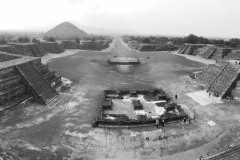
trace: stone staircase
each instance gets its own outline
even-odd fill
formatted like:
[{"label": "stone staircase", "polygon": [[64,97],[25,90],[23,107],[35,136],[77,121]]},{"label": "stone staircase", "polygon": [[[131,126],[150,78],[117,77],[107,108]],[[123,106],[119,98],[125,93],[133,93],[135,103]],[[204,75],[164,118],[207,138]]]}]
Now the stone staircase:
[{"label": "stone staircase", "polygon": [[188,45],[184,45],[184,47],[177,53],[182,54],[184,54],[185,50],[186,51],[188,47]]},{"label": "stone staircase", "polygon": [[178,53],[186,46],[184,45],[180,47],[178,51]]},{"label": "stone staircase", "polygon": [[29,45],[30,49],[35,57],[41,57],[45,54],[44,53],[43,54],[39,48],[38,48],[36,44],[32,45]]},{"label": "stone staircase", "polygon": [[228,58],[233,59],[240,59],[240,50],[234,50],[230,53],[229,54]]},{"label": "stone staircase", "polygon": [[229,90],[233,88],[237,78],[239,74],[239,70],[238,66],[235,66],[229,63],[227,63],[225,67],[222,70],[212,82],[208,87],[207,85],[208,90],[213,93],[217,96],[224,98],[225,97],[229,95]]},{"label": "stone staircase", "polygon": [[210,59],[212,55],[216,50],[216,48],[210,48],[201,56],[206,59]]},{"label": "stone staircase", "polygon": [[198,74],[196,80],[200,82],[201,83],[202,83],[207,86],[211,84],[213,81],[220,73],[225,66],[227,64],[222,63],[221,65],[221,63],[216,65],[213,64],[209,65],[207,69],[206,69],[200,74]]},{"label": "stone staircase", "polygon": [[41,99],[45,104],[46,104],[52,101],[57,95],[57,93],[51,86],[44,78],[34,66],[30,63],[26,63],[20,65],[16,67],[31,87]]},{"label": "stone staircase", "polygon": [[187,49],[185,50],[183,54],[192,55],[194,55],[198,54],[194,52],[198,50],[197,49],[200,47],[196,45],[189,45]]},{"label": "stone staircase", "polygon": [[57,43],[54,44],[54,45],[57,50],[57,53],[60,53],[64,52],[64,49]]}]

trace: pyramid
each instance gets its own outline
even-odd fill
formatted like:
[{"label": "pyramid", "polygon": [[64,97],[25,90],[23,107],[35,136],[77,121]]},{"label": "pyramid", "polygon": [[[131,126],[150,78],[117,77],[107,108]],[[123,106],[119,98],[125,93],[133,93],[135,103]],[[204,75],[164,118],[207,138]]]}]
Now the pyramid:
[{"label": "pyramid", "polygon": [[55,36],[64,37],[75,36],[84,37],[88,36],[88,34],[71,23],[69,22],[64,22],[60,24],[53,28],[44,34],[47,36]]}]

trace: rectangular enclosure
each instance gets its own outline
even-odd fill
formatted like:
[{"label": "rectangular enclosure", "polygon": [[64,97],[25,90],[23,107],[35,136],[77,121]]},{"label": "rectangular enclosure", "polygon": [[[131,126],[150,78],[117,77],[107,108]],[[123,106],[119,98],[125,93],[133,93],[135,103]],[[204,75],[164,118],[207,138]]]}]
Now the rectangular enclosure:
[{"label": "rectangular enclosure", "polygon": [[103,93],[99,108],[99,114],[96,118],[94,122],[96,126],[102,126],[117,125],[121,126],[130,125],[150,125],[155,124],[156,120],[165,120],[165,122],[180,120],[187,116],[180,106],[170,100],[170,99],[162,89],[153,89],[149,90],[107,90],[103,91]]}]

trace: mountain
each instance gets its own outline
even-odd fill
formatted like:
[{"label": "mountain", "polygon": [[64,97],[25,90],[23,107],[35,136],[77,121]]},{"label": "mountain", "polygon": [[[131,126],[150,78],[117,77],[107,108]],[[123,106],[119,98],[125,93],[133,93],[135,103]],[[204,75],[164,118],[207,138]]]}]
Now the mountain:
[{"label": "mountain", "polygon": [[84,37],[88,36],[88,34],[71,23],[69,22],[63,22],[45,33],[46,36],[58,36],[62,37],[75,36]]},{"label": "mountain", "polygon": [[79,28],[85,31],[90,34],[137,34],[142,32],[132,30],[130,29],[121,29],[105,28],[97,28],[89,26],[82,25],[75,21],[71,20],[70,21],[70,22]]}]

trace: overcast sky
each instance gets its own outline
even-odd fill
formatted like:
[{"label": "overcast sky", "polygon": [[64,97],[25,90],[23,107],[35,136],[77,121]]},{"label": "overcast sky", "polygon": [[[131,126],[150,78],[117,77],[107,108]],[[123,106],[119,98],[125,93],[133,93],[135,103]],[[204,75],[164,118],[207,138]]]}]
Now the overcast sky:
[{"label": "overcast sky", "polygon": [[72,20],[86,26],[90,26],[98,28],[111,28],[124,29],[128,28],[146,34],[184,35],[192,33],[199,36],[228,37],[236,37],[240,38],[240,0],[0,0],[0,30],[12,29],[16,29],[47,26],[47,25]]}]

